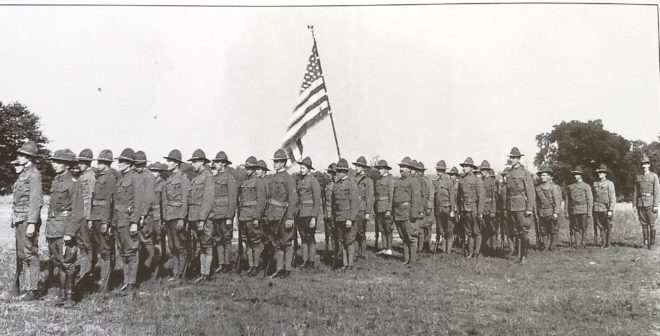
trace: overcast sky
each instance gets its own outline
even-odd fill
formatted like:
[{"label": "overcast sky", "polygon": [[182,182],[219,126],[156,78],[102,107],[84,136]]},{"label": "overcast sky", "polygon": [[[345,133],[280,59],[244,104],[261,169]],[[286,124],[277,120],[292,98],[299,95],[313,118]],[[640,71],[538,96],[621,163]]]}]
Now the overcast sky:
[{"label": "overcast sky", "polygon": [[[281,142],[300,88],[312,42],[307,25],[314,24],[342,155],[351,161],[364,154],[368,160],[376,154],[394,164],[409,155],[432,167],[440,158],[455,166],[469,156],[479,162],[487,158],[495,168],[501,169],[512,146],[519,146],[530,166],[537,148],[534,136],[565,120],[603,119],[604,127],[629,139],[656,140],[660,132],[658,30],[655,6],[527,5],[454,5],[438,6],[269,8],[95,7],[2,7],[0,11],[0,100],[4,103],[19,101],[42,118],[43,129],[51,141],[50,148],[93,149],[95,156],[103,148],[111,148],[117,156],[124,147],[145,150],[150,160],[159,160],[173,148],[179,148],[188,159],[195,148],[203,148],[209,157],[224,149],[236,164],[251,154],[268,161]],[[337,160],[329,119],[325,119],[304,137],[305,152],[319,169]]]}]

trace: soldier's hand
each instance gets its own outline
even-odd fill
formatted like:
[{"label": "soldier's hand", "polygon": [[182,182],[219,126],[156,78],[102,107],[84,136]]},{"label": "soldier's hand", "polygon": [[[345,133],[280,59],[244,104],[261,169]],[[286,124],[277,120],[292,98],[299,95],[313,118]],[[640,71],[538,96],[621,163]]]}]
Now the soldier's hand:
[{"label": "soldier's hand", "polygon": [[136,235],[138,230],[138,224],[136,223],[131,223],[130,226],[129,231],[131,235],[132,236]]},{"label": "soldier's hand", "polygon": [[385,212],[385,216],[387,217],[391,216],[391,212],[392,211],[388,210],[386,211]]},{"label": "soldier's hand", "polygon": [[553,215],[553,219],[555,219],[555,221],[558,217],[558,214],[554,213]]},{"label": "soldier's hand", "polygon": [[233,219],[227,219],[225,223],[225,225],[232,225],[233,223]]},{"label": "soldier's hand", "polygon": [[256,225],[254,226],[258,225],[259,221],[258,219],[253,219],[255,220],[252,220],[253,225]]},{"label": "soldier's hand", "polygon": [[144,218],[145,220],[144,216],[140,216],[139,223],[141,225],[145,224],[144,223]]},{"label": "soldier's hand", "polygon": [[432,210],[431,208],[427,208],[426,211],[426,215],[429,216],[432,214]]},{"label": "soldier's hand", "polygon": [[365,220],[369,220],[370,216],[369,213],[365,213],[364,218]]},{"label": "soldier's hand", "polygon": [[490,216],[490,218],[495,218],[495,213],[491,213]]},{"label": "soldier's hand", "polygon": [[587,213],[587,218],[592,218],[593,216],[593,214],[591,213]]},{"label": "soldier's hand", "polygon": [[10,223],[10,226],[12,229],[16,227],[15,226],[14,223],[13,218]]},{"label": "soldier's hand", "polygon": [[293,227],[293,223],[294,223],[293,219],[286,219],[284,223],[285,228],[287,229],[291,229]]},{"label": "soldier's hand", "polygon": [[175,228],[177,231],[181,231],[184,230],[184,223],[183,219],[178,219],[176,224]]},{"label": "soldier's hand", "polygon": [[351,220],[347,220],[345,223],[346,228],[351,228],[352,226],[352,222]]},{"label": "soldier's hand", "polygon": [[658,211],[658,207],[656,206],[657,207],[653,207],[653,213],[657,213]]},{"label": "soldier's hand", "polygon": [[525,217],[530,217],[532,215],[532,211],[525,211]]},{"label": "soldier's hand", "polygon": [[607,215],[608,219],[612,219],[613,215],[613,211],[609,210],[611,211],[608,211]]},{"label": "soldier's hand", "polygon": [[89,220],[87,222],[88,229],[90,229],[91,231],[92,227],[92,222],[93,221]]},{"label": "soldier's hand", "polygon": [[454,218],[455,217],[455,213],[452,209],[449,214],[449,215],[450,218]]},{"label": "soldier's hand", "polygon": [[479,213],[477,217],[479,218],[477,219],[481,219],[479,220],[483,219],[483,214]]},{"label": "soldier's hand", "polygon": [[31,223],[27,225],[26,230],[26,236],[30,238],[32,238],[34,236],[35,232],[35,225],[32,223]]},{"label": "soldier's hand", "polygon": [[106,223],[101,223],[100,228],[100,232],[102,233],[106,233],[108,230],[108,224]]},{"label": "soldier's hand", "polygon": [[196,226],[197,231],[202,231],[204,228],[204,221],[197,221]]},{"label": "soldier's hand", "polygon": [[311,218],[309,227],[312,228],[316,228],[316,218]]}]

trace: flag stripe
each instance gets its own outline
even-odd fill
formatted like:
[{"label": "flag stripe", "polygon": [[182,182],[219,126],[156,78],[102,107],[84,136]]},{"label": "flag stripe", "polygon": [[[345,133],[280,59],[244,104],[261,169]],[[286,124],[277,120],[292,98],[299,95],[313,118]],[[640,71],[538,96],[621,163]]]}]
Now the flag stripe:
[{"label": "flag stripe", "polygon": [[[294,111],[299,110],[301,106],[305,104],[312,97],[322,90],[325,92],[325,84],[322,78],[319,78],[308,88],[299,95],[298,103],[294,109]],[[295,116],[295,111],[294,114]]]},{"label": "flag stripe", "polygon": [[285,136],[284,145],[286,146],[290,146],[290,144],[299,139],[306,133],[308,129],[312,127],[322,120],[325,116],[326,117],[329,110],[329,106],[325,106],[319,110],[319,113],[314,114],[310,114],[301,121],[299,126],[289,130]]},{"label": "flag stripe", "polygon": [[303,113],[299,113],[299,116],[296,116],[294,120],[288,125],[287,130],[287,131],[295,127],[297,123],[298,123],[303,119],[311,112],[322,104],[324,103],[328,106],[328,99],[327,95],[323,94],[317,99],[309,105],[303,107],[305,108],[300,110]]}]

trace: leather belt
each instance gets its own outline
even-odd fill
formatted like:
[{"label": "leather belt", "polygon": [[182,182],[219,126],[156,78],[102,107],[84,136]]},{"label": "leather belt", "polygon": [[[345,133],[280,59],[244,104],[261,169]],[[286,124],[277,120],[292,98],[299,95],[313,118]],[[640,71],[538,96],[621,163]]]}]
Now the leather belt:
[{"label": "leather belt", "polygon": [[299,203],[304,204],[314,204],[314,201],[312,200],[303,200]]},{"label": "leather belt", "polygon": [[71,211],[66,210],[64,211],[53,211],[52,213],[53,217],[57,216],[58,217],[67,217],[71,216]]},{"label": "leather belt", "polygon": [[257,201],[244,201],[240,204],[243,206],[252,206],[257,204]]},{"label": "leather belt", "polygon": [[93,200],[92,203],[93,206],[105,206],[107,205],[107,201],[105,200]]},{"label": "leather belt", "polygon": [[376,198],[378,199],[376,200],[381,201],[389,201],[389,197],[385,197],[381,196]]},{"label": "leather belt", "polygon": [[287,207],[288,205],[288,203],[286,202],[282,202],[277,200],[271,199],[269,199],[268,203],[272,205],[283,207]]}]

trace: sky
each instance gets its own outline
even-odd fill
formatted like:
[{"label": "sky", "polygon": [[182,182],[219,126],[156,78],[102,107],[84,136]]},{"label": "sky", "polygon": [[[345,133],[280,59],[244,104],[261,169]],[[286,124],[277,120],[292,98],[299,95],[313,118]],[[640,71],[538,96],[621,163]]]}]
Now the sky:
[{"label": "sky", "polygon": [[[502,169],[511,147],[517,146],[525,155],[522,161],[531,167],[537,148],[535,136],[564,121],[602,119],[605,128],[632,140],[655,141],[660,133],[660,83],[657,12],[655,6],[563,5],[493,5],[244,8],[154,7],[0,7],[0,102],[19,102],[40,116],[50,149],[70,148],[75,152],[90,147],[96,156],[101,149],[111,148],[116,156],[126,147],[145,151],[150,161],[159,160],[175,147],[188,159],[196,148],[202,148],[210,158],[223,149],[236,164],[253,155],[268,162],[280,146],[301,85],[313,41],[306,26],[313,23],[342,156],[351,162],[363,154],[369,161],[376,155],[394,165],[407,155],[424,162],[428,168],[442,158],[451,166],[460,164],[468,155],[478,162],[487,159],[497,170]],[[305,153],[319,170],[338,158],[328,117],[303,137]]]}]

